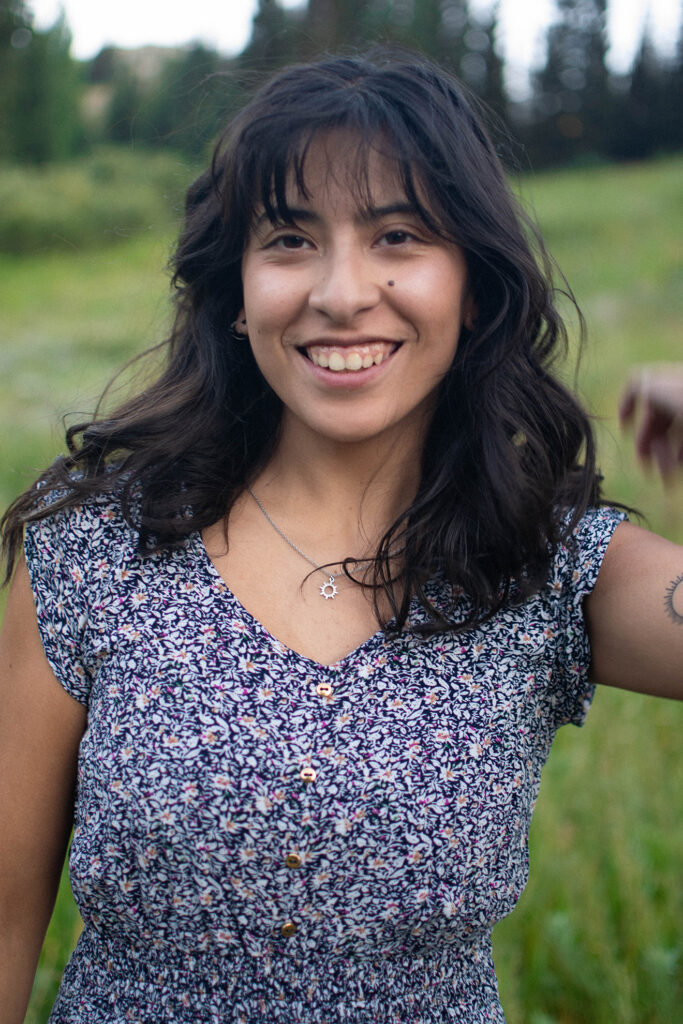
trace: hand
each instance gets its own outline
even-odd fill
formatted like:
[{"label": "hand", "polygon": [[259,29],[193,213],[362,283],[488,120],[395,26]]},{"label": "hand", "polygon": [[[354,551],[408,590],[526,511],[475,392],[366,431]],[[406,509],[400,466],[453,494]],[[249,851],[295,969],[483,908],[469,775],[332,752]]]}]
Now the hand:
[{"label": "hand", "polygon": [[636,422],[635,446],[639,458],[645,462],[654,461],[663,477],[669,477],[679,465],[683,465],[683,363],[671,364],[654,364],[643,366],[633,371],[622,394],[619,407],[619,417],[622,427]]}]

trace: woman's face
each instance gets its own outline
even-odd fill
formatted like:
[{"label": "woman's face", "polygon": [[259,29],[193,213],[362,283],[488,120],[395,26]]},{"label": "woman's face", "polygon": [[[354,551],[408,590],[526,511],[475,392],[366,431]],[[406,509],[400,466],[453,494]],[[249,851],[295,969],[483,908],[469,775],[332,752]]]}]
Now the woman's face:
[{"label": "woman's face", "polygon": [[361,442],[407,429],[422,431],[427,424],[437,387],[452,363],[463,322],[468,326],[473,312],[462,249],[433,236],[409,203],[392,166],[378,154],[371,154],[368,177],[370,208],[364,208],[347,184],[353,168],[354,138],[337,131],[312,144],[305,163],[307,197],[302,196],[291,181],[286,195],[293,222],[274,225],[258,210],[242,263],[246,328],[258,367],[284,404],[284,428],[291,427],[337,442]]}]

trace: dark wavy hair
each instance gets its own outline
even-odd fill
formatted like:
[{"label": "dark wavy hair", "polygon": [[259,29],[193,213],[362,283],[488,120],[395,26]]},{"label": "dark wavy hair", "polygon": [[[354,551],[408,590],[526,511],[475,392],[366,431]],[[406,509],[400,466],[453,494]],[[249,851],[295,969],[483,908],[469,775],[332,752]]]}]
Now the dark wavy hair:
[{"label": "dark wavy hair", "polygon": [[[539,236],[513,196],[494,147],[461,84],[421,56],[381,52],[368,57],[332,57],[282,70],[263,86],[221,135],[210,168],[189,187],[184,227],[173,259],[176,317],[167,345],[167,364],[156,381],[113,411],[67,431],[67,450],[7,512],[2,524],[10,574],[24,524],[99,492],[116,490],[138,534],[141,553],[177,546],[190,534],[221,519],[275,449],[282,405],[259,371],[248,345],[235,339],[230,328],[242,305],[241,260],[256,208],[264,208],[269,218],[289,221],[285,187],[290,174],[305,195],[306,154],[313,139],[339,128],[359,141],[353,160],[360,194],[367,185],[368,156],[379,147],[392,161],[407,196],[430,230],[462,247],[478,315],[473,330],[463,330],[451,368],[443,379],[423,452],[418,494],[381,540],[370,585],[387,595],[397,629],[405,628],[411,595],[417,595],[431,614],[426,631],[465,628],[482,621],[510,600],[523,600],[545,583],[555,547],[565,541],[588,505],[600,503],[591,425],[580,405],[551,372],[554,359],[566,346],[566,331],[556,307],[551,264]],[[452,610],[432,608],[422,588],[435,573],[441,573],[472,600],[467,619],[452,622]]]}]

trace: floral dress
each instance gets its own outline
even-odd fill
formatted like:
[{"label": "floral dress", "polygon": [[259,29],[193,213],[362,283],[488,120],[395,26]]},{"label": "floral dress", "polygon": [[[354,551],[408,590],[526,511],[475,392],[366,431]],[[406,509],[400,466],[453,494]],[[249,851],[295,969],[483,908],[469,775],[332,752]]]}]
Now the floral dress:
[{"label": "floral dress", "polygon": [[[576,530],[575,545],[559,549],[547,585],[535,597],[466,634],[388,638],[381,630],[333,666],[323,666],[283,646],[239,604],[213,566],[197,533],[181,549],[140,558],[135,537],[112,497],[102,496],[28,527],[26,550],[44,649],[60,684],[89,710],[81,745],[69,876],[85,927],[64,975],[50,1024],[423,1024],[504,1022],[491,955],[490,928],[512,909],[527,881],[527,835],[541,772],[558,725],[582,721],[592,693],[582,599],[592,589],[607,543],[622,514],[607,508],[589,510]],[[428,587],[433,602],[446,601],[447,585],[436,578]],[[413,622],[424,614],[414,603]]]}]

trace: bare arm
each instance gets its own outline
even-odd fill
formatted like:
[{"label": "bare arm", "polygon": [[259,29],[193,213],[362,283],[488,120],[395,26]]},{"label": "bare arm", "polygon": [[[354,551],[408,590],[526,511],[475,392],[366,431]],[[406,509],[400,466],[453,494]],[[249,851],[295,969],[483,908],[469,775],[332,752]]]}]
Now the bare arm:
[{"label": "bare arm", "polygon": [[592,653],[592,675],[595,682],[649,694],[683,699],[683,547],[629,523],[622,523],[616,530],[607,550],[594,591],[586,600],[586,610]]},{"label": "bare arm", "polygon": [[45,657],[38,632],[34,604],[26,567],[22,562],[14,575],[0,641],[0,858],[0,1005],[3,1009],[2,1024],[22,1024],[44,935],[52,912],[65,851],[71,827],[78,744],[85,728],[86,708],[67,694],[55,677]]}]

